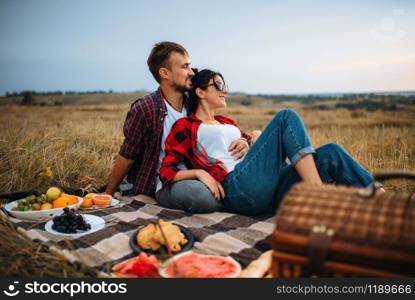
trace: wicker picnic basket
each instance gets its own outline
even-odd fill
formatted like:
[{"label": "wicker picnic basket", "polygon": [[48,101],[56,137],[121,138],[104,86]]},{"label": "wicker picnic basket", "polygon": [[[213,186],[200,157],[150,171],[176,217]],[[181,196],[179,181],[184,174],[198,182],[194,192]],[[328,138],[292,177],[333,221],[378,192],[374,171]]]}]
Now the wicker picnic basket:
[{"label": "wicker picnic basket", "polygon": [[[276,228],[271,237],[273,251],[272,258],[272,272],[274,277],[308,277],[312,276],[327,277],[396,277],[415,276],[415,194],[390,192],[384,193],[375,192],[379,184],[374,184],[373,193],[367,189],[359,189],[332,185],[316,186],[300,183],[293,187],[284,198],[277,212],[276,219]],[[409,172],[382,172],[375,175],[375,179],[379,181],[394,178],[406,178],[415,179],[415,173]]]}]

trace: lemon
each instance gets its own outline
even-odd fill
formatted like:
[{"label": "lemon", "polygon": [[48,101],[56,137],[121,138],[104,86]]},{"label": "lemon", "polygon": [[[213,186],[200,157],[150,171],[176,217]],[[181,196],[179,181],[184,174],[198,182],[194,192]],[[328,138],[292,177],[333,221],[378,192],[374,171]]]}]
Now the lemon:
[{"label": "lemon", "polygon": [[54,200],[58,198],[61,194],[62,193],[60,189],[56,187],[52,187],[48,189],[46,193],[48,200]]}]

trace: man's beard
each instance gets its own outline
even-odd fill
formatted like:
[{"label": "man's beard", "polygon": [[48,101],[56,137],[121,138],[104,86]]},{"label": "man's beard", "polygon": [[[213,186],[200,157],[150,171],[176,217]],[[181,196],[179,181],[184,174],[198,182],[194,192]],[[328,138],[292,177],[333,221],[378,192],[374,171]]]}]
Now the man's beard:
[{"label": "man's beard", "polygon": [[182,87],[177,86],[176,89],[176,90],[181,92],[182,93],[189,92],[193,89],[190,87],[186,87],[180,86]]},{"label": "man's beard", "polygon": [[[175,88],[176,90],[182,93],[189,92],[192,90],[192,86],[188,87],[188,86],[177,85],[176,83]],[[190,78],[185,81],[188,82],[186,81],[191,79]]]}]

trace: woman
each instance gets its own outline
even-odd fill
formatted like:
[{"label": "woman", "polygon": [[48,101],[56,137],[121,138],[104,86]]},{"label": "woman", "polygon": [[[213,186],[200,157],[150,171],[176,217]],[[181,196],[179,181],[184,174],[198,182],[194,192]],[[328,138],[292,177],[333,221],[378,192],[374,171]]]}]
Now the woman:
[{"label": "woman", "polygon": [[[225,117],[215,115],[215,111],[226,106],[225,96],[229,92],[223,76],[219,73],[207,69],[196,73],[192,80],[193,88],[189,96],[190,104],[189,116],[176,122],[165,142],[166,153],[160,171],[160,177],[164,188],[170,183],[187,179],[197,179],[206,184],[218,201],[223,200],[224,207],[230,212],[250,215],[268,213],[274,213],[280,201],[293,184],[302,181],[312,184],[332,183],[358,187],[368,187],[373,181],[373,177],[340,146],[333,143],[325,145],[314,150],[302,121],[296,112],[287,109],[278,113],[254,143],[250,137],[241,131],[234,121]],[[234,160],[232,152],[228,151],[231,143],[239,139],[250,144],[250,148],[243,159]],[[183,162],[189,170],[180,170],[177,166]]]}]

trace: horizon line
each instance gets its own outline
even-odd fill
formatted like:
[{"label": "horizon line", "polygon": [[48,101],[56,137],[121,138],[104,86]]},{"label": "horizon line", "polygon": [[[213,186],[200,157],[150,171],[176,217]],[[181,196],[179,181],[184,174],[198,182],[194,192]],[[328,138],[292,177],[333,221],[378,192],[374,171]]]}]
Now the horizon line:
[{"label": "horizon line", "polygon": [[[415,89],[411,90],[375,90],[353,91],[340,91],[308,92],[289,92],[267,93],[250,93],[242,91],[238,91],[230,92],[230,95],[234,94],[255,95],[261,96],[262,95],[306,95],[341,94],[371,94],[394,93],[415,93]],[[23,92],[34,92],[38,94],[50,94],[59,92],[65,95],[70,92],[81,94],[86,93],[100,93],[111,94],[136,93],[150,93],[154,90],[146,89],[131,90],[123,91],[119,91],[111,89],[106,90],[102,89],[90,90],[79,91],[73,90],[67,90],[65,91],[59,90],[39,91],[35,90],[25,89],[25,90],[9,92],[7,91],[0,95],[2,97],[7,97],[6,94],[10,94],[11,95],[15,93],[19,94]]]}]

